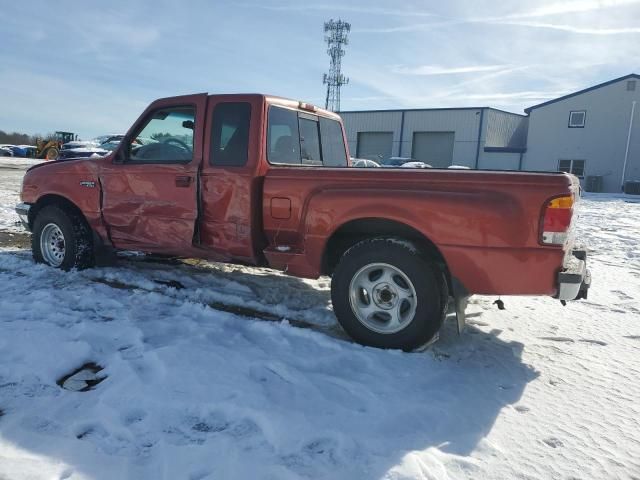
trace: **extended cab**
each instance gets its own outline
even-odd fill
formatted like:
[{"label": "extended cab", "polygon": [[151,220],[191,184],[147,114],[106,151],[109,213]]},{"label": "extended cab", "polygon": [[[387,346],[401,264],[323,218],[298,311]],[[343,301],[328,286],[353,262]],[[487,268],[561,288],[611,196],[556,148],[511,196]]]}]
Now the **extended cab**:
[{"label": "extended cab", "polygon": [[31,232],[34,260],[65,270],[92,266],[97,249],[121,249],[272,267],[300,277],[332,276],[332,301],[335,314],[346,331],[358,342],[373,346],[410,349],[429,341],[440,327],[451,297],[461,322],[469,295],[543,295],[568,300],[585,297],[590,282],[585,251],[575,251],[570,233],[574,206],[579,196],[579,180],[569,174],[426,169],[349,169],[349,154],[340,117],[335,114],[301,102],[262,95],[215,95],[199,94],[157,100],[147,108],[114,152],[103,158],[53,162],[33,167],[25,174],[18,213]]}]

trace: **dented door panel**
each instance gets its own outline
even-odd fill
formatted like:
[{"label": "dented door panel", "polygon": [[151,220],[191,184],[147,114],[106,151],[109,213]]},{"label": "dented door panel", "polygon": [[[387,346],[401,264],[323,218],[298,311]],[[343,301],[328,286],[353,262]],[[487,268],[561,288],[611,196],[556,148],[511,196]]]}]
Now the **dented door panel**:
[{"label": "dented door panel", "polygon": [[[102,212],[112,243],[119,248],[158,250],[160,248],[177,253],[192,247],[198,212],[198,171],[202,161],[203,135],[207,94],[198,94],[159,100],[152,103],[126,136],[129,142],[159,110],[180,107],[195,107],[195,125],[191,121],[191,127],[181,124],[185,128],[193,128],[193,149],[189,163],[169,160],[141,162],[126,158],[124,164],[116,161],[123,156],[121,151],[116,152],[112,161],[104,165],[100,173],[102,192]],[[124,150],[127,145],[123,143],[118,150]]]},{"label": "dented door panel", "polygon": [[[263,160],[263,133],[264,97],[259,95],[226,95],[210,97],[205,128],[204,158],[200,179],[201,191],[199,233],[200,247],[224,254],[230,259],[236,259],[251,263],[260,263],[261,252],[265,245],[262,233],[262,188],[263,178],[259,173]],[[211,151],[213,144],[213,115],[217,106],[226,103],[244,103],[250,105],[250,115],[246,163],[242,165],[218,165]]]},{"label": "dented door panel", "polygon": [[193,166],[185,165],[114,165],[104,170],[101,177],[103,190],[103,216],[109,227],[112,240],[116,246],[128,244],[143,246],[162,244],[163,246],[174,247],[191,245],[196,217],[196,193],[195,182],[188,188],[176,186],[175,178],[179,176],[190,176],[195,178],[197,172]]}]

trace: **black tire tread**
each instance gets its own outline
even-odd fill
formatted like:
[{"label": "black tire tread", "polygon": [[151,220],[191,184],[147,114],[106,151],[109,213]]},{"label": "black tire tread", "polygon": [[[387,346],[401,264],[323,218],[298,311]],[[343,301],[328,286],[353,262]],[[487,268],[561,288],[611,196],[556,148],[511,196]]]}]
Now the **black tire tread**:
[{"label": "black tire tread", "polygon": [[[415,244],[402,238],[392,237],[374,237],[361,241],[349,248],[342,256],[334,272],[331,288],[332,300],[336,316],[347,333],[359,343],[380,348],[399,348],[405,350],[411,350],[426,344],[438,331],[444,318],[448,294],[446,278],[442,269]],[[410,276],[419,296],[418,310],[414,319],[405,329],[393,334],[381,334],[367,329],[352,312],[348,297],[348,290],[353,272],[365,264],[374,261],[386,261],[390,263],[397,261],[404,264],[403,272]]]},{"label": "black tire tread", "polygon": [[46,263],[40,250],[40,234],[43,227],[48,223],[56,223],[64,233],[67,250],[71,247],[71,256],[68,250],[64,260],[59,268],[63,270],[78,269],[84,269],[93,266],[94,262],[93,237],[91,230],[84,218],[70,209],[55,205],[49,205],[42,208],[37,214],[33,224],[34,226],[31,242],[33,257],[37,263]]}]

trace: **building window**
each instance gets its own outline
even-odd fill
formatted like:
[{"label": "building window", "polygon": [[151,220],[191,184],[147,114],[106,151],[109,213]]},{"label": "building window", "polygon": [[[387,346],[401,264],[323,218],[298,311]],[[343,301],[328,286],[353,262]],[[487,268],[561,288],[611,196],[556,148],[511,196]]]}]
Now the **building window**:
[{"label": "building window", "polygon": [[558,171],[570,173],[580,178],[584,178],[585,166],[585,160],[567,160],[563,159],[558,161]]},{"label": "building window", "polygon": [[628,91],[635,91],[636,89],[636,81],[634,80],[629,80],[628,82],[627,80],[626,89]]},{"label": "building window", "polygon": [[585,124],[586,116],[586,111],[571,111],[569,118],[569,125],[568,123],[569,128],[584,128]]}]

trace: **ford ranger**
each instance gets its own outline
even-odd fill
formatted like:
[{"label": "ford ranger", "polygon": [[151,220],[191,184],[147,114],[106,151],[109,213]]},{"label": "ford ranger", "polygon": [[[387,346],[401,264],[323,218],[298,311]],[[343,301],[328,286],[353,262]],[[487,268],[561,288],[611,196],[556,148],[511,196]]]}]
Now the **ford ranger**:
[{"label": "ford ranger", "polygon": [[64,270],[90,267],[100,249],[128,250],[270,267],[304,278],[332,276],[331,295],[335,315],[347,333],[362,344],[386,348],[412,349],[426,343],[438,332],[451,300],[462,326],[466,299],[472,295],[545,295],[565,301],[585,297],[590,283],[585,251],[573,249],[572,217],[579,194],[579,180],[570,174],[438,169],[352,169],[340,116],[306,103],[257,94],[237,95],[196,94],[156,100],[142,113],[115,151],[104,157],[52,162],[32,167],[25,176],[17,212],[31,232],[34,260]]}]

